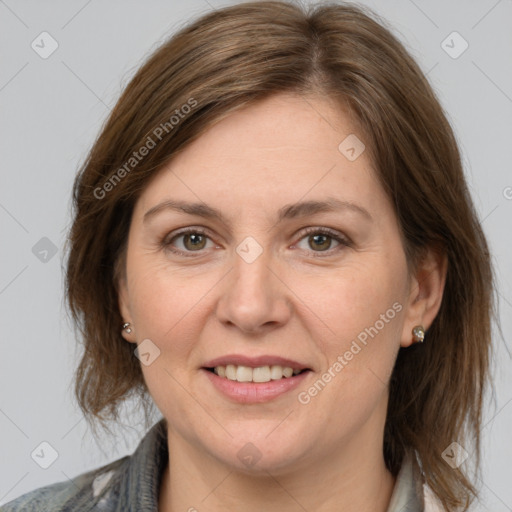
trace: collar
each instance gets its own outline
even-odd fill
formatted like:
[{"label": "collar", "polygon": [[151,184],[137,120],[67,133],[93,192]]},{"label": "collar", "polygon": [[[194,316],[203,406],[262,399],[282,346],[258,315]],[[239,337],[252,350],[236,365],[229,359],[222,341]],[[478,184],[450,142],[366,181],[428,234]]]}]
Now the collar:
[{"label": "collar", "polygon": [[151,428],[142,440],[131,457],[129,463],[120,478],[121,486],[119,490],[119,498],[115,512],[158,512],[159,491],[161,479],[168,461],[167,426],[165,417]]},{"label": "collar", "polygon": [[412,454],[406,453],[396,480],[395,485],[387,512],[424,512],[423,486],[421,477],[417,473],[414,468]]}]

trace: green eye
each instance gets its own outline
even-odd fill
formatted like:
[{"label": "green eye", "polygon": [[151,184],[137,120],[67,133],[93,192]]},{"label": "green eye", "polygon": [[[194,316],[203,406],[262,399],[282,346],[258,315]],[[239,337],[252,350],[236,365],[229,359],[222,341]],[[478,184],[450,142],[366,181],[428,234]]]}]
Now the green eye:
[{"label": "green eye", "polygon": [[314,235],[310,235],[308,238],[308,244],[313,250],[317,249],[320,251],[324,251],[330,249],[333,238],[328,235],[322,234],[318,234]]},{"label": "green eye", "polygon": [[[328,228],[308,228],[303,236],[297,244],[297,247],[313,253],[327,253],[326,256],[330,255],[343,247],[350,247],[350,241],[341,234]],[[299,245],[305,241],[306,241],[307,247],[301,246]],[[321,254],[314,254],[319,256]]]},{"label": "green eye", "polygon": [[191,234],[180,235],[180,237],[183,237],[183,244],[186,249],[192,251],[199,250],[204,248],[206,244],[207,237],[201,234],[197,233],[189,233]]},{"label": "green eye", "polygon": [[[341,234],[328,228],[314,228],[308,228],[295,246],[316,256],[321,256],[321,253],[326,253],[325,256],[329,256],[338,251],[343,247],[350,247],[350,241]],[[199,256],[203,250],[216,246],[208,235],[202,229],[196,228],[189,228],[175,234],[171,237],[167,236],[161,243],[163,248],[181,256],[194,256],[194,252]],[[304,242],[308,246],[301,246]]]},{"label": "green eye", "polygon": [[213,243],[203,230],[196,228],[192,229],[187,229],[173,235],[171,238],[167,237],[162,241],[162,246],[166,249],[180,255],[188,256],[195,252],[199,252],[208,247],[208,241],[210,241],[213,246]]}]

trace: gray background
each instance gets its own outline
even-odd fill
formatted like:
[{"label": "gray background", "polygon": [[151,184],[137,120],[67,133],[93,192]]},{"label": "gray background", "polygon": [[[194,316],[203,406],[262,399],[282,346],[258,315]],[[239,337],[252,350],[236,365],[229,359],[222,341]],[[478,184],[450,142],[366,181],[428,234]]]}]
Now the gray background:
[{"label": "gray background", "polygon": [[[95,442],[72,397],[72,377],[79,353],[64,309],[62,272],[64,239],[70,223],[70,193],[74,175],[122,89],[147,54],[191,17],[228,3],[209,0],[177,1],[32,1],[0,0],[0,120],[0,179],[1,263],[0,270],[1,351],[0,364],[0,504],[42,485],[62,481],[132,452],[144,432],[139,415],[132,416],[134,404],[127,403],[126,426],[118,437]],[[512,511],[512,488],[510,482],[512,407],[511,337],[512,299],[511,237],[512,201],[512,0],[452,1],[392,0],[384,2],[363,1],[388,21],[422,67],[437,92],[459,140],[469,185],[492,250],[500,290],[500,315],[505,339],[495,337],[495,401],[488,403],[483,430],[483,499],[474,510]],[[59,455],[49,469],[42,469],[30,455],[45,440]],[[32,42],[47,52],[51,42],[45,35],[44,49],[39,36],[45,30],[59,43],[56,51],[44,60],[31,46]],[[441,44],[455,30],[470,44],[466,51],[455,59],[446,52],[446,43],[459,53],[462,41],[455,36]]]}]

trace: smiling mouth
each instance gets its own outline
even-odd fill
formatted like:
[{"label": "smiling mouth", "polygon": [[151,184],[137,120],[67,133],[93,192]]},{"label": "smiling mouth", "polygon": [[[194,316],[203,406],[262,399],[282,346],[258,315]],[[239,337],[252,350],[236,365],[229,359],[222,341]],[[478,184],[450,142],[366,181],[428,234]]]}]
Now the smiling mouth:
[{"label": "smiling mouth", "polygon": [[305,372],[312,371],[309,369],[295,369],[291,367],[278,365],[268,365],[256,367],[229,364],[225,366],[217,366],[205,369],[224,379],[234,381],[248,383],[263,383],[291,378]]}]

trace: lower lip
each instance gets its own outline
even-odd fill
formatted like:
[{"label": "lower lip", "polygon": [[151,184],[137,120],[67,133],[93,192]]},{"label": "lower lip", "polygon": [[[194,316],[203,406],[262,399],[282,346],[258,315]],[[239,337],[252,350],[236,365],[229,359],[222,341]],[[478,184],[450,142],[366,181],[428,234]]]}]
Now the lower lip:
[{"label": "lower lip", "polygon": [[263,383],[243,382],[234,381],[223,377],[220,377],[214,373],[205,369],[202,370],[216,389],[232,400],[239,403],[260,403],[269,401],[279,396],[291,391],[300,385],[311,371],[306,371],[297,375],[288,378],[284,378]]}]

